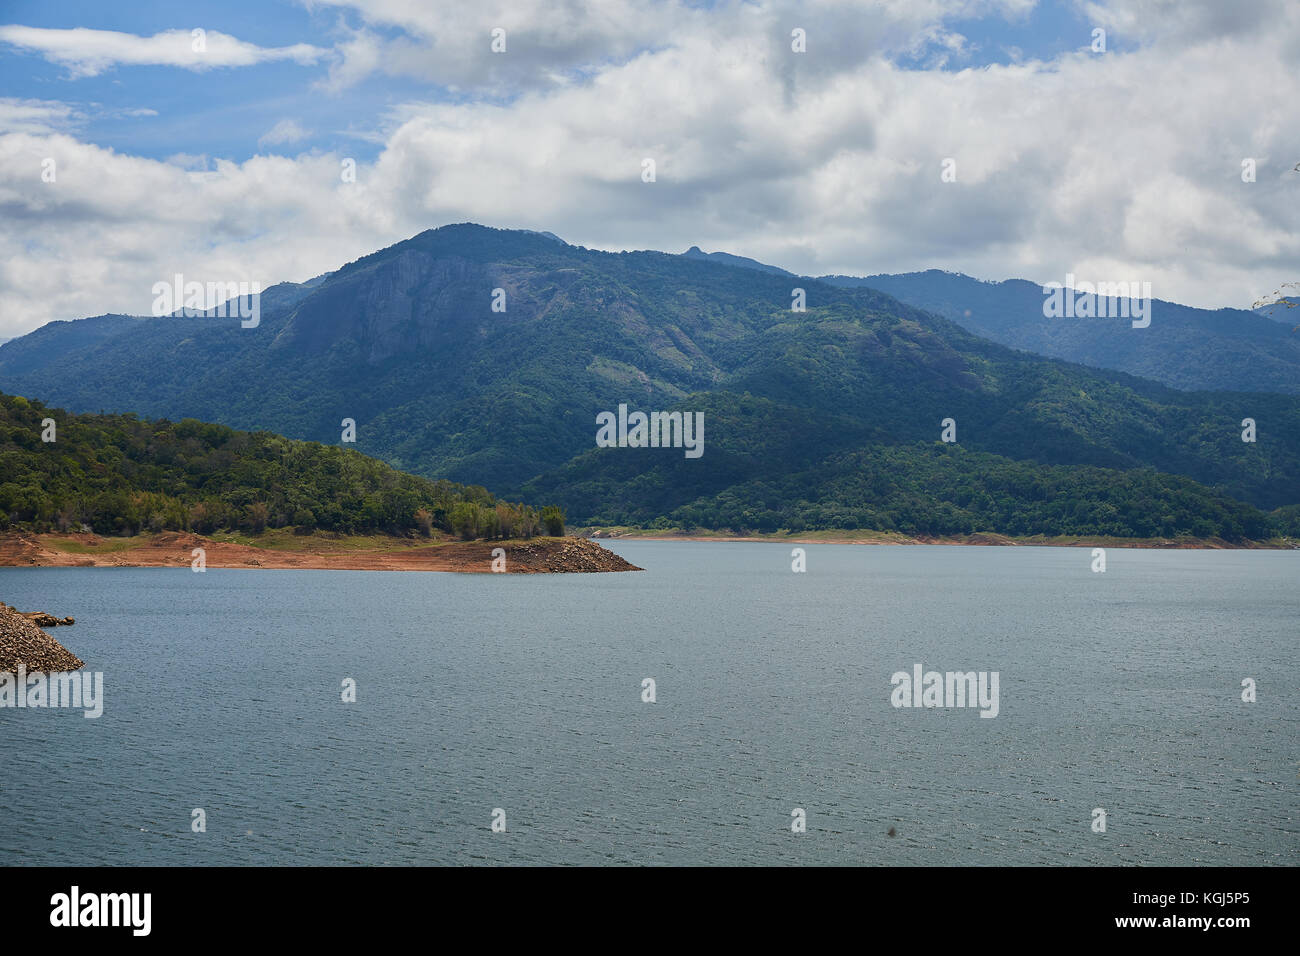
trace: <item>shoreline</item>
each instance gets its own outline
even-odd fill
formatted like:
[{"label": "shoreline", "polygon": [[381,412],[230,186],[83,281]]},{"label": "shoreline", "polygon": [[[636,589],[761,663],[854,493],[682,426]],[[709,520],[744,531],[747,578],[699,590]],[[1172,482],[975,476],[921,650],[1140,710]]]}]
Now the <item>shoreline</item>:
[{"label": "shoreline", "polygon": [[744,535],[728,532],[644,530],[618,527],[573,529],[571,533],[601,542],[644,540],[667,541],[874,545],[905,546],[1036,547],[1124,548],[1154,550],[1300,550],[1300,540],[1290,539],[1232,542],[1216,538],[1123,538],[1103,536],[1012,536],[986,532],[966,535],[931,536],[910,536],[899,533],[856,530],[788,533],[784,532],[757,533]]},{"label": "shoreline", "polygon": [[[204,569],[394,570],[463,573],[596,573],[642,570],[591,540],[577,537],[536,537],[529,539],[495,540],[410,539],[384,536],[354,537],[276,533],[255,537],[232,535],[210,537],[184,532],[166,532],[119,538],[83,533],[72,534],[9,532],[0,535],[0,567],[70,567],[193,568],[197,559],[194,549],[202,549]],[[498,550],[504,551],[504,568],[500,563]]]},{"label": "shoreline", "polygon": [[501,564],[494,550],[505,551],[504,573],[595,573],[640,570],[600,543],[638,541],[915,546],[1124,548],[1147,550],[1298,550],[1300,543],[1293,539],[1239,542],[1200,538],[1014,537],[989,533],[951,536],[917,536],[856,530],[742,535],[729,532],[643,530],[617,527],[572,529],[569,536],[494,541],[325,534],[297,535],[289,528],[254,536],[231,534],[204,536],[186,532],[165,532],[124,537],[100,536],[88,533],[39,533],[16,531],[0,533],[0,567],[82,567],[181,568],[195,565],[194,549],[201,548],[206,569],[409,571],[460,573],[490,573]]}]

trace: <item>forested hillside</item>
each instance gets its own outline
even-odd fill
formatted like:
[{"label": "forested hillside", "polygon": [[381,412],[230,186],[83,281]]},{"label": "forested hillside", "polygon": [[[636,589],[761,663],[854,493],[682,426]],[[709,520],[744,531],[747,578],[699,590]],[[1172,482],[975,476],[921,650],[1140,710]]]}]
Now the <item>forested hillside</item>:
[{"label": "forested hillside", "polygon": [[435,529],[467,537],[529,537],[545,528],[549,534],[563,534],[563,517],[555,506],[540,509],[498,500],[485,489],[406,475],[355,451],[190,420],[176,422],[142,420],[133,415],[70,415],[18,396],[0,395],[0,529],[15,527],[38,531],[71,531],[86,526],[98,534],[127,535],[143,531],[188,530],[203,533],[225,530],[261,531],[291,525],[301,530],[430,535]]}]

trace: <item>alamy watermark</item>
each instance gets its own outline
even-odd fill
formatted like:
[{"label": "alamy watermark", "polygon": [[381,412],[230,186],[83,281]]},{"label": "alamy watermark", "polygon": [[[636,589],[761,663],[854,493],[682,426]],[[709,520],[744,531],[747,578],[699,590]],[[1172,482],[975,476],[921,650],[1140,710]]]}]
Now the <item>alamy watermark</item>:
[{"label": "alamy watermark", "polygon": [[1132,318],[1132,328],[1147,328],[1151,321],[1151,282],[1103,282],[1095,284],[1077,281],[1073,273],[1068,273],[1065,283],[1048,282],[1041,287],[1044,295],[1043,315],[1048,318],[1100,318],[1117,317]]},{"label": "alamy watermark", "polygon": [[980,708],[980,718],[993,718],[999,714],[999,672],[951,672],[923,671],[923,664],[915,663],[911,674],[900,670],[891,676],[891,683],[894,687],[890,697],[891,705],[896,708]]},{"label": "alamy watermark", "polygon": [[20,664],[16,672],[0,672],[0,708],[82,708],[86,719],[99,718],[103,712],[103,672],[68,671],[51,674],[36,672],[29,675],[24,665]]},{"label": "alamy watermark", "polygon": [[130,928],[134,937],[150,936],[152,893],[82,893],[78,885],[73,885],[68,893],[56,893],[51,898],[50,925],[57,928],[98,927],[117,927]]},{"label": "alamy watermark", "polygon": [[185,281],[183,274],[176,273],[171,283],[159,281],[150,288],[153,295],[152,314],[156,317],[179,315],[187,318],[202,317],[228,318],[240,317],[242,328],[256,328],[260,323],[260,282],[211,282]]},{"label": "alamy watermark", "polygon": [[704,412],[653,412],[648,414],[640,411],[628,412],[626,404],[619,404],[617,414],[606,410],[597,414],[595,423],[599,426],[596,436],[596,447],[618,447],[685,448],[685,458],[692,459],[702,457],[704,438]]}]

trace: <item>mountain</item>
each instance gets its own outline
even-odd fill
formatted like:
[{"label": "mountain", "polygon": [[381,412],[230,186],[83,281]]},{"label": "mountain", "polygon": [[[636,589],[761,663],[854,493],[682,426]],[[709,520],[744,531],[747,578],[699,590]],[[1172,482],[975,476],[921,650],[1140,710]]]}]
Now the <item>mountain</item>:
[{"label": "mountain", "polygon": [[868,287],[882,291],[910,305],[945,316],[970,331],[1005,345],[1090,366],[1119,370],[1184,389],[1262,391],[1300,394],[1300,334],[1291,329],[1300,319],[1288,325],[1243,309],[1201,310],[1157,299],[1152,302],[1150,327],[1133,329],[1129,318],[1045,318],[1043,312],[1044,294],[1040,285],[1023,280],[986,282],[959,274],[932,270],[918,273],[862,277],[826,276],[822,281],[846,287]]},{"label": "mountain", "polygon": [[[860,277],[839,275],[820,276],[820,281],[842,287],[866,287],[880,290],[907,304],[947,317],[967,330],[1004,345],[1089,366],[1127,372],[1180,389],[1258,391],[1300,394],[1300,313],[1293,311],[1297,297],[1288,287],[1277,294],[1285,300],[1249,311],[1236,309],[1205,310],[1154,299],[1154,319],[1148,328],[1134,329],[1129,318],[1045,318],[1042,286],[1023,280],[989,282],[952,272],[930,270],[916,273]],[[747,258],[719,252],[705,254],[694,246],[683,255],[791,277],[791,272]]]},{"label": "mountain", "polygon": [[79,350],[92,348],[136,326],[143,320],[138,317],[114,314],[106,314],[85,319],[52,321],[30,333],[10,340],[2,345],[7,349],[5,360],[19,366],[46,367],[56,364],[63,356]]},{"label": "mountain", "polygon": [[[148,321],[146,317],[110,314],[76,320],[59,320],[51,322],[26,335],[0,343],[10,346],[5,360],[17,368],[48,368],[56,365],[67,355],[92,350],[124,333],[141,330],[142,324]],[[261,293],[261,309],[270,312],[282,311],[294,306],[330,275],[326,274],[303,283],[284,282],[269,287]],[[219,312],[215,307],[207,312],[214,316]]]},{"label": "mountain", "polygon": [[[286,439],[266,432],[250,433],[198,421],[142,420],[133,415],[73,415],[18,396],[0,394],[0,530],[15,527],[33,531],[78,530],[83,523],[98,534],[133,534],[142,531],[259,531],[291,525],[302,531],[321,530],[350,533],[428,534],[435,528],[469,537],[530,536],[546,522],[551,533],[562,533],[564,523],[555,508],[536,509],[498,501],[483,489],[406,475],[355,451]],[[43,440],[52,420],[51,442]]]},{"label": "mountain", "polygon": [[[203,419],[337,445],[343,418],[355,419],[357,449],[421,476],[485,485],[502,494],[558,502],[575,524],[635,517],[637,524],[686,520],[708,527],[862,527],[868,520],[921,534],[956,527],[1017,533],[1268,535],[1268,511],[1300,503],[1300,399],[1287,395],[1183,392],[1117,372],[1090,369],[1005,348],[872,288],[845,288],[803,278],[808,310],[791,312],[791,277],[690,255],[596,252],[532,233],[462,224],[431,230],[341,267],[294,301],[264,307],[257,329],[218,318],[135,318],[104,335],[50,326],[0,347],[0,388],[81,411],[124,408],[143,415]],[[596,416],[624,405],[648,412],[674,409],[705,412],[705,454],[688,460],[679,449],[595,448]],[[945,417],[957,420],[957,446],[938,442]],[[1257,421],[1258,442],[1240,440],[1244,418]]]}]

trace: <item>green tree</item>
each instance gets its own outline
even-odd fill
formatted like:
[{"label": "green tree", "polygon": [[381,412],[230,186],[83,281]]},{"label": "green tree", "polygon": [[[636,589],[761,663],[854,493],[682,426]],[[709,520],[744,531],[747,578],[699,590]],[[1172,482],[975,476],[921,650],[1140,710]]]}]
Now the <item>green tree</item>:
[{"label": "green tree", "polygon": [[565,514],[557,505],[548,505],[541,509],[541,522],[545,527],[547,535],[554,536],[563,536],[565,528]]}]

